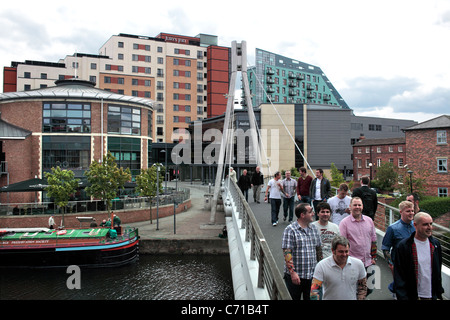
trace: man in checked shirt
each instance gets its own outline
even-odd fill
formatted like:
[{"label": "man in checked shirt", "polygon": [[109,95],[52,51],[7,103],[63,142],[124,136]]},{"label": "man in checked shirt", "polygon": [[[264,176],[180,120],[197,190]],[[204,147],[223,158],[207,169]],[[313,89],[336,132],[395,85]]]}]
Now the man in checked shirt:
[{"label": "man in checked shirt", "polygon": [[314,269],[318,261],[322,260],[321,238],[318,230],[312,223],[314,214],[311,206],[306,203],[301,203],[295,209],[295,213],[297,220],[293,222],[285,228],[282,239],[282,247],[285,259],[284,276],[285,282],[293,300],[300,300],[303,294],[303,300],[310,300],[310,292]]},{"label": "man in checked shirt", "polygon": [[280,194],[283,199],[284,219],[285,222],[288,216],[288,210],[289,212],[289,223],[292,222],[294,213],[294,204],[297,186],[297,182],[296,180],[291,178],[291,173],[289,170],[285,172],[285,178],[282,182],[284,193]]}]

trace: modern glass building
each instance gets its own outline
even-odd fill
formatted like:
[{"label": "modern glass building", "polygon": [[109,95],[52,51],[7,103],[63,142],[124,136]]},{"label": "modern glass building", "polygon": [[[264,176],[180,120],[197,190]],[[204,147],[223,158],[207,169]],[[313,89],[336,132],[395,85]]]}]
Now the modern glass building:
[{"label": "modern glass building", "polygon": [[248,77],[253,106],[257,107],[263,103],[316,104],[321,104],[334,106],[346,109],[350,108],[324,73],[320,67],[315,66],[260,49],[256,48],[256,65],[248,69]]}]

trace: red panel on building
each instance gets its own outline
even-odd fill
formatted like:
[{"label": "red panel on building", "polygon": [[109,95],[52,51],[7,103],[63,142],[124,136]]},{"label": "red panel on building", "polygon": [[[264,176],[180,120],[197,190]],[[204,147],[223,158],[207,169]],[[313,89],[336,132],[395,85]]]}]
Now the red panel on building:
[{"label": "red panel on building", "polygon": [[17,68],[11,67],[4,67],[4,71],[3,76],[4,79],[3,84],[3,91],[4,93],[9,92],[16,92],[17,90]]}]

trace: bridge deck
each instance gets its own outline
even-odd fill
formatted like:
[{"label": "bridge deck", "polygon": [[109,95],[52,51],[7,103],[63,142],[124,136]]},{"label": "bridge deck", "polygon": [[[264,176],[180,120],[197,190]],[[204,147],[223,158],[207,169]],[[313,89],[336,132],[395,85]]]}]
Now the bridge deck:
[{"label": "bridge deck", "polygon": [[[249,189],[249,204],[255,216],[276,261],[281,275],[283,275],[284,259],[281,247],[281,241],[283,232],[289,221],[283,221],[283,207],[281,206],[279,214],[279,224],[274,227],[271,222],[271,209],[270,204],[263,202],[264,193],[261,194],[261,203],[259,204],[253,201],[252,191]],[[388,289],[388,285],[392,282],[392,274],[387,263],[380,255],[377,263],[381,272],[381,284],[380,289],[374,289],[372,293],[367,298],[367,300],[393,300],[393,297],[391,293]]]}]

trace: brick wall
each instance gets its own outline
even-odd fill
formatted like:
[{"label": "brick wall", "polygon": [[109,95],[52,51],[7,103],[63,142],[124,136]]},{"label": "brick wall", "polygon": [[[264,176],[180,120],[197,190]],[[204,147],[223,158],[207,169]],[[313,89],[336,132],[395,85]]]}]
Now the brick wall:
[{"label": "brick wall", "polygon": [[[0,228],[15,228],[38,227],[48,227],[48,223],[49,215],[25,215],[21,216],[0,216]],[[117,210],[113,212],[121,219],[123,224],[146,221],[150,221],[150,208],[134,210]],[[65,228],[76,228],[80,227],[80,222],[75,218],[81,216],[88,217],[94,217],[98,225],[103,221],[101,220],[110,218],[107,212],[82,212],[84,213],[64,214]],[[159,206],[159,218],[161,218],[173,215],[174,210],[173,205]],[[190,198],[176,208],[176,215],[192,207]],[[58,214],[54,216],[55,224],[60,225],[62,217],[62,215]],[[156,207],[152,207],[152,218],[154,224],[156,221]],[[83,227],[87,227],[90,225],[84,222]]]},{"label": "brick wall", "polygon": [[[450,177],[448,171],[448,167],[446,173],[437,173],[437,158],[447,158],[447,167],[450,160],[450,144],[438,145],[437,142],[437,129],[430,129],[428,130],[414,130],[406,131],[406,160],[409,168],[414,172],[413,179],[420,177],[425,178],[427,186],[425,192],[427,195],[436,196],[438,195],[438,187],[446,187],[450,190]],[[447,128],[447,140],[450,136],[450,130]]]}]

